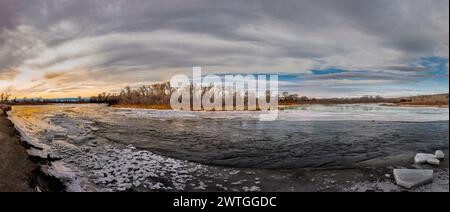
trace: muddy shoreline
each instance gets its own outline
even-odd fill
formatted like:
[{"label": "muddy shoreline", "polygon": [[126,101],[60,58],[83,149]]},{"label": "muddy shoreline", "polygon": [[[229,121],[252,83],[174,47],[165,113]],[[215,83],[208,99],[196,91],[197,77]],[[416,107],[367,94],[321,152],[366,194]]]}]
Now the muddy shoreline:
[{"label": "muddy shoreline", "polygon": [[42,164],[48,163],[48,161],[36,158],[30,157],[26,151],[29,147],[26,143],[21,141],[18,134],[12,122],[8,119],[6,114],[2,111],[0,111],[0,157],[1,161],[0,168],[0,192],[60,192],[66,190],[59,180],[42,172],[40,168]]}]

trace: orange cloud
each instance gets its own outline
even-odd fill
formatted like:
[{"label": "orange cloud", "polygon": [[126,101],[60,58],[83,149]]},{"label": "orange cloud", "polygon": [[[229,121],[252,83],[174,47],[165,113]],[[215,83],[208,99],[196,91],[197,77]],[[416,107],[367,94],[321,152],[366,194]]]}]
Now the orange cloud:
[{"label": "orange cloud", "polygon": [[47,73],[44,75],[44,79],[48,79],[47,80],[58,78],[66,74],[63,72],[50,72],[52,73]]},{"label": "orange cloud", "polygon": [[15,76],[20,72],[16,69],[7,69],[3,71],[0,71],[0,81],[3,80],[11,80],[15,78]]}]

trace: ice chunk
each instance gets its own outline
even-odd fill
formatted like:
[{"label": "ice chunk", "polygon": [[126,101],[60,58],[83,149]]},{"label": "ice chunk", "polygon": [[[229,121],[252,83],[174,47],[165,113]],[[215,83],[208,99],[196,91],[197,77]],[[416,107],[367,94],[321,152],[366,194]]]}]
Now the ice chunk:
[{"label": "ice chunk", "polygon": [[438,150],[435,152],[435,157],[440,160],[446,159],[445,158],[445,154],[442,152],[444,151]]},{"label": "ice chunk", "polygon": [[242,188],[244,192],[259,192],[261,189],[260,188],[256,186],[251,186],[253,187],[248,188],[250,187],[244,187]]},{"label": "ice chunk", "polygon": [[[423,164],[428,163],[434,165],[439,165],[439,159],[438,161],[435,155],[431,154],[419,153],[415,156],[415,163],[418,164]],[[437,162],[435,161],[437,160]]]},{"label": "ice chunk", "polygon": [[428,184],[433,182],[433,174],[434,174],[433,170],[429,170],[401,169],[394,169],[394,175],[397,185],[409,189],[418,186]]},{"label": "ice chunk", "polygon": [[433,159],[428,159],[427,162],[429,164],[439,166],[440,164],[440,160],[439,160],[435,158]]}]

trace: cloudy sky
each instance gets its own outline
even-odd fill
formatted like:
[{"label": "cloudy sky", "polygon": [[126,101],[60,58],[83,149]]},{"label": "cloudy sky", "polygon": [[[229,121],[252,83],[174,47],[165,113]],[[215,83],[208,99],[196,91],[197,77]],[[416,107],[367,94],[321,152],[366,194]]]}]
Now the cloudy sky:
[{"label": "cloudy sky", "polygon": [[448,92],[449,30],[449,0],[443,0],[202,0],[0,0],[0,90],[10,90],[17,97],[65,97],[88,96],[100,92],[113,92],[127,85],[134,86],[167,80],[179,73],[190,74],[193,66],[203,66],[204,73],[229,74],[280,74],[280,89],[316,97],[330,97],[372,95],[397,96]]}]

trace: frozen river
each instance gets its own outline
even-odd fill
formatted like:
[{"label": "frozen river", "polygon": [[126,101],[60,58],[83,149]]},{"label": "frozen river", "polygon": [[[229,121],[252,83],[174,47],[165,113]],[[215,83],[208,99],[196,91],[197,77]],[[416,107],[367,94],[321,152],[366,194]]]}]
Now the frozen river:
[{"label": "frozen river", "polygon": [[[278,121],[262,122],[257,119],[260,112],[190,112],[111,108],[103,105],[47,105],[43,106],[15,106],[9,116],[24,139],[34,147],[29,150],[29,154],[39,157],[60,159],[47,166],[48,172],[65,180],[71,190],[151,190],[190,190],[273,191],[277,183],[281,183],[285,174],[295,170],[310,168],[353,168],[363,166],[370,166],[368,162],[403,155],[411,155],[418,151],[431,152],[437,149],[448,150],[448,130],[449,110],[445,108],[408,108],[373,105],[346,105],[324,106],[319,105],[295,107],[280,111]],[[271,180],[263,179],[268,176],[272,176]]]}]

